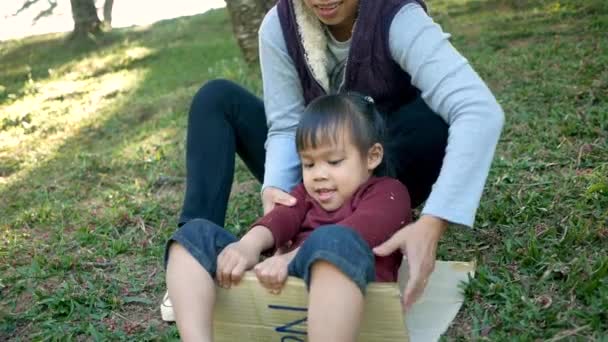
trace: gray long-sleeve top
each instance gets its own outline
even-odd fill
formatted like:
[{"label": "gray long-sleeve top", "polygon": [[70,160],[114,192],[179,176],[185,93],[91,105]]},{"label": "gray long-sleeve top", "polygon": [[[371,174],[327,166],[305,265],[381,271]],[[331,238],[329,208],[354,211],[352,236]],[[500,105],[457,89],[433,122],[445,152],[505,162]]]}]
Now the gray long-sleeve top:
[{"label": "gray long-sleeve top", "polygon": [[[443,32],[440,26],[431,19],[418,4],[408,4],[397,13],[391,24],[389,34],[389,46],[393,58],[412,78],[412,84],[420,90],[422,98],[432,110],[442,117],[449,125],[448,143],[440,174],[421,213],[439,217],[455,224],[472,227],[481,196],[504,120],[503,111],[490,90],[466,60],[449,42],[450,35]],[[275,187],[289,192],[301,179],[300,163],[295,146],[295,131],[305,104],[298,75],[287,50],[277,12],[275,7],[266,16],[259,30],[260,48],[260,59],[263,82],[264,103],[269,130],[266,145],[265,175],[263,187]]]}]

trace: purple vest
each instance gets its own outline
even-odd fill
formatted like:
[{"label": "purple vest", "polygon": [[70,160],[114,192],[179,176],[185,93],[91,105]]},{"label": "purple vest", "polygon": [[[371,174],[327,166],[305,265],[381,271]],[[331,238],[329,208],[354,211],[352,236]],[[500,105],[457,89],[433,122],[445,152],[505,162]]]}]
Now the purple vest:
[{"label": "purple vest", "polygon": [[[359,0],[359,14],[352,38],[346,69],[345,80],[343,91],[355,91],[372,96],[381,112],[388,113],[413,100],[417,95],[418,91],[411,83],[411,78],[392,58],[389,47],[389,29],[395,15],[404,5],[414,2],[419,3],[426,11],[426,6],[423,0]],[[294,63],[300,79],[306,104],[326,93],[320,84],[316,81],[307,65],[302,42],[296,21],[292,1],[304,1],[302,0],[279,0],[277,6],[279,18],[288,52]]]}]

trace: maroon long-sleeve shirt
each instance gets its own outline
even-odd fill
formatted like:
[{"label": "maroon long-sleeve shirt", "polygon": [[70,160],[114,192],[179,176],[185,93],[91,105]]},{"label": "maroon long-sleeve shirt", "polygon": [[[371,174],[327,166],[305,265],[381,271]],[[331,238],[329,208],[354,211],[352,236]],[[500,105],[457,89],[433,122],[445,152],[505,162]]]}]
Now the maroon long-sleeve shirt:
[{"label": "maroon long-sleeve shirt", "polygon": [[[368,181],[361,185],[354,195],[337,210],[329,212],[325,210],[311,197],[307,193],[303,184],[298,185],[291,193],[297,200],[297,204],[292,207],[278,205],[269,213],[256,221],[252,226],[260,225],[268,228],[272,233],[275,243],[275,248],[285,246],[289,241],[293,241],[292,248],[298,248],[314,229],[324,225],[337,224],[352,228],[373,248],[387,240],[397,231],[411,221],[411,213],[409,193],[404,185],[397,180],[386,177],[371,177]],[[403,256],[399,251],[385,257],[376,257],[375,261],[376,271],[376,281],[392,282],[397,280],[398,270]]]}]

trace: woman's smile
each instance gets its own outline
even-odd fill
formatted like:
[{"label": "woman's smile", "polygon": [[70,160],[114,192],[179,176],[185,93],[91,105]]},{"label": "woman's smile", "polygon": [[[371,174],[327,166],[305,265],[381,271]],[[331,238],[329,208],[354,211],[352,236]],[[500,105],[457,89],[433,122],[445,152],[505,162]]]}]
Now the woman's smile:
[{"label": "woman's smile", "polygon": [[317,13],[322,19],[329,20],[335,17],[338,13],[340,5],[342,5],[343,1],[336,1],[338,2],[333,2],[322,4],[314,5],[314,8]]}]

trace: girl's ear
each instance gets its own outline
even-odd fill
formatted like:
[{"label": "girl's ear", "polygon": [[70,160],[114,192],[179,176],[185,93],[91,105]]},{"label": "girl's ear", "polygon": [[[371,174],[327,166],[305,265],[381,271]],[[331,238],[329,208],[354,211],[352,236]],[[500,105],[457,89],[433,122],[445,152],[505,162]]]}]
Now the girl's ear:
[{"label": "girl's ear", "polygon": [[383,147],[380,143],[376,143],[371,147],[369,149],[367,155],[367,166],[369,171],[372,172],[373,170],[379,166],[382,161],[384,153]]}]

